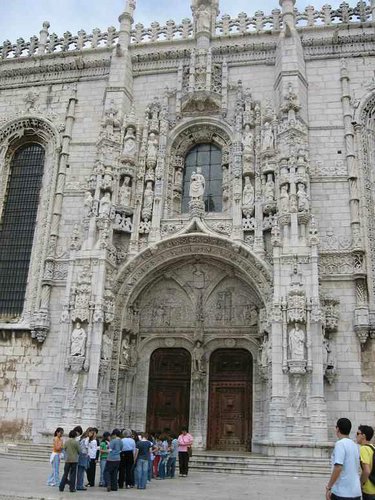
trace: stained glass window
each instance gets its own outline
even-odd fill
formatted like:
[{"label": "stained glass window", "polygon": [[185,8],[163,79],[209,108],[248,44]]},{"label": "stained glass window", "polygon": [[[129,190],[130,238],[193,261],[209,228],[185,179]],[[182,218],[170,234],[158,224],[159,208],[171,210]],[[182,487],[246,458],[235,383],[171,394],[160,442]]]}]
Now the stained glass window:
[{"label": "stained glass window", "polygon": [[205,185],[204,200],[206,212],[222,212],[222,154],[220,149],[216,146],[212,144],[200,144],[193,147],[188,153],[185,159],[185,163],[183,187],[182,209],[182,213],[187,213],[189,210],[189,192],[191,175],[196,171],[197,167],[201,167],[201,172],[205,179]]},{"label": "stained glass window", "polygon": [[45,151],[39,144],[27,144],[17,150],[11,162],[4,201],[4,206],[0,223],[0,314],[3,319],[19,316],[22,312],[23,308],[37,213],[39,202],[39,195],[42,181]]}]

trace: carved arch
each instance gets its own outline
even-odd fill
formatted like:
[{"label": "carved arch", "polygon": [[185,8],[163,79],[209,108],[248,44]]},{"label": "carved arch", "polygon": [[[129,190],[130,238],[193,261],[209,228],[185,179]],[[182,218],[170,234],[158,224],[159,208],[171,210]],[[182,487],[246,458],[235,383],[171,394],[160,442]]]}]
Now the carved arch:
[{"label": "carved arch", "polygon": [[371,310],[375,308],[375,194],[375,165],[374,161],[375,155],[375,90],[364,95],[354,112],[353,121],[358,157],[358,166],[360,181],[360,185],[362,193],[360,197],[363,201],[361,205],[361,210],[363,217],[365,232],[366,245],[364,247],[368,249],[367,268],[367,273],[369,300]]},{"label": "carved arch", "polygon": [[194,256],[208,257],[225,263],[238,271],[242,280],[250,286],[260,304],[264,306],[270,303],[272,284],[271,271],[268,265],[257,257],[246,247],[239,243],[234,243],[227,239],[222,237],[198,233],[192,233],[166,239],[138,254],[133,260],[123,266],[118,273],[116,281],[116,308],[118,312],[122,311],[122,328],[130,328],[134,327],[129,323],[128,310],[144,288],[153,277],[155,272],[167,268],[171,263]]},{"label": "carved arch", "polygon": [[[181,213],[181,197],[182,181],[184,170],[185,157],[193,146],[204,143],[209,143],[219,147],[222,152],[222,166],[226,171],[223,178],[227,178],[231,175],[230,168],[230,150],[233,139],[233,133],[229,125],[214,118],[196,118],[187,121],[179,125],[171,132],[167,158],[169,159],[167,165],[167,191],[165,207],[165,217],[168,218]],[[224,179],[223,182],[223,189],[226,188]]]},{"label": "carved arch", "polygon": [[[0,214],[2,213],[11,161],[17,149],[26,143],[35,143],[41,145],[45,151],[44,169],[34,234],[34,240],[30,260],[23,312],[18,321],[23,326],[27,329],[31,328],[32,318],[33,313],[38,309],[41,301],[44,266],[48,253],[54,201],[55,197],[59,162],[59,150],[60,138],[59,133],[54,124],[44,117],[30,115],[16,118],[0,127]],[[0,328],[9,329],[12,325],[2,323]]]}]

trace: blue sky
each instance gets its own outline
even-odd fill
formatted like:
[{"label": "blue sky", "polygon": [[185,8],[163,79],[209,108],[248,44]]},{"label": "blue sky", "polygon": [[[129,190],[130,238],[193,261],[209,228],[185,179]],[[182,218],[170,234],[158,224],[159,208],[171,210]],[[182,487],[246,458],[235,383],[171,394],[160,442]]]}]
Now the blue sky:
[{"label": "blue sky", "polygon": [[[39,34],[43,21],[47,20],[51,24],[50,33],[54,32],[61,36],[66,31],[76,34],[81,28],[88,32],[97,27],[104,30],[109,26],[118,26],[118,17],[125,5],[125,0],[0,0],[0,6],[2,5],[0,20],[0,43],[7,39],[14,42],[20,37],[28,40],[30,36]],[[190,17],[191,13],[190,6],[192,0],[137,0],[137,8],[135,14],[135,21],[148,25],[153,21],[165,22],[168,18],[179,22],[185,17]],[[227,13],[234,16],[243,11],[250,15],[254,14],[258,10],[262,10],[267,14],[271,13],[272,9],[278,7],[278,0],[220,0],[220,10],[221,14]],[[301,11],[308,5],[309,1],[297,0],[297,6]],[[312,3],[316,8],[320,8],[328,0],[317,0]],[[333,7],[337,7],[341,1],[336,0],[329,2]],[[353,5],[353,1],[348,2]]]}]

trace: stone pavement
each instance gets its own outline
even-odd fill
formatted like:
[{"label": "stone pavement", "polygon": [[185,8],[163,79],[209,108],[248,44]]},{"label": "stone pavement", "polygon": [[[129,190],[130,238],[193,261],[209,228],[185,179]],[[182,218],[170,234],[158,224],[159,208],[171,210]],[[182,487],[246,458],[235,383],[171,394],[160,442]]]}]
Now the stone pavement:
[{"label": "stone pavement", "polygon": [[123,490],[107,493],[104,489],[97,487],[72,494],[68,491],[61,493],[56,488],[46,487],[46,480],[50,472],[49,464],[37,463],[0,458],[0,499],[5,500],[26,498],[43,500],[73,498],[77,500],[106,499],[114,500],[118,499],[181,500],[288,500],[322,500],[324,496],[324,486],[329,478],[308,478],[249,476],[191,472],[188,478],[179,478],[160,481],[154,479],[146,491],[134,490]]}]

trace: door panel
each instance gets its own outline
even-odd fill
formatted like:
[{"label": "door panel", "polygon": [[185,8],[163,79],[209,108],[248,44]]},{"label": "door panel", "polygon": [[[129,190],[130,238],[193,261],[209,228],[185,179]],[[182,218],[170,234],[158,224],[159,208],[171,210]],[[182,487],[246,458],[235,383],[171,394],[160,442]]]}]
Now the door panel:
[{"label": "door panel", "polygon": [[251,356],[247,351],[238,349],[222,350],[214,351],[211,357],[210,365],[208,433],[208,449],[244,451],[250,450],[251,441],[252,415],[252,360]]},{"label": "door panel", "polygon": [[162,431],[167,428],[176,433],[180,432],[182,426],[188,426],[189,420],[190,392],[190,381],[191,359],[190,354],[183,349],[158,349],[151,355],[150,366],[147,417],[147,431]]}]

